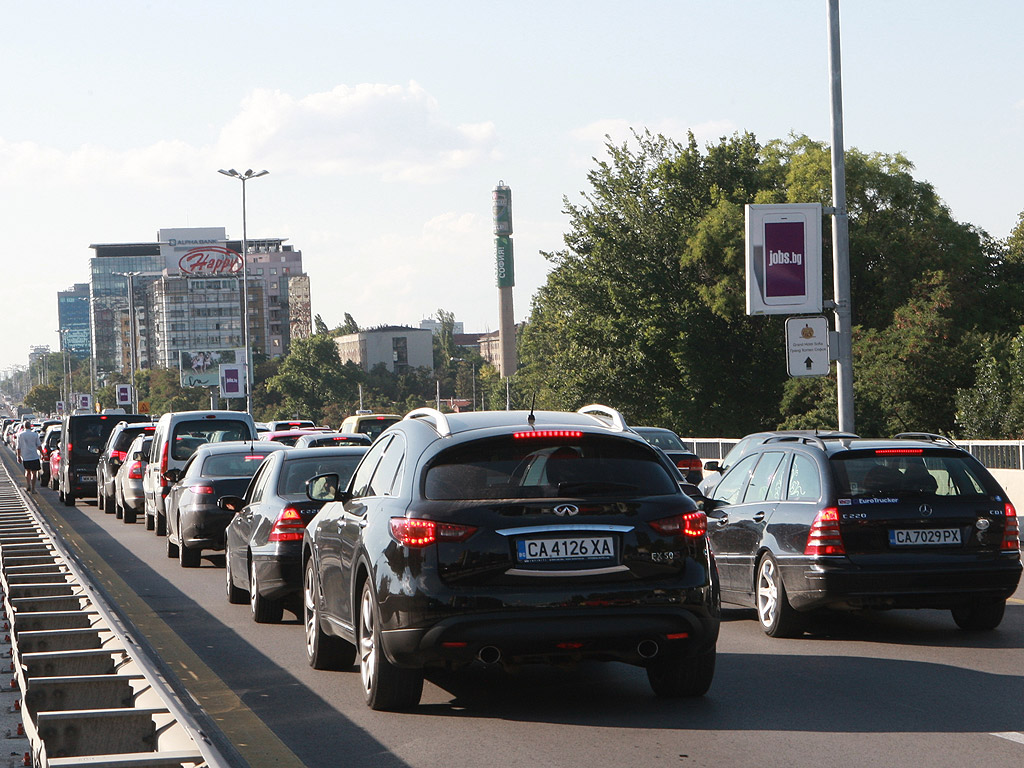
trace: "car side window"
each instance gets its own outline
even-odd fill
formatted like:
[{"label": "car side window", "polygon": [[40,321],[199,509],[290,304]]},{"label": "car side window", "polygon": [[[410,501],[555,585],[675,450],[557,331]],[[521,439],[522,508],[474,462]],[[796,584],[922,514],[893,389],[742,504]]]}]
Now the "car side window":
[{"label": "car side window", "polygon": [[251,504],[260,502],[264,494],[271,471],[272,463],[266,460],[263,465],[258,469],[251,483],[251,495],[247,503]]},{"label": "car side window", "polygon": [[713,499],[728,504],[738,504],[747,486],[750,473],[760,455],[754,454],[744,458],[730,469],[723,477],[714,490]]},{"label": "car side window", "polygon": [[821,482],[817,465],[809,458],[798,453],[793,460],[788,486],[788,499],[798,501],[817,501],[821,495]]},{"label": "car side window", "polygon": [[752,474],[745,494],[743,499],[744,503],[755,503],[765,501],[768,496],[770,487],[785,454],[780,451],[770,451],[762,454]]},{"label": "car side window", "polygon": [[783,498],[783,494],[789,475],[789,462],[785,457],[776,471],[770,486],[765,501],[778,501]]},{"label": "car side window", "polygon": [[405,451],[405,441],[401,436],[395,435],[388,444],[381,460],[372,478],[370,492],[366,494],[372,496],[393,495],[393,491],[402,468]]},{"label": "car side window", "polygon": [[376,468],[385,449],[390,442],[391,438],[375,443],[363,458],[353,477],[351,486],[353,499],[372,495],[372,486],[371,482]]}]

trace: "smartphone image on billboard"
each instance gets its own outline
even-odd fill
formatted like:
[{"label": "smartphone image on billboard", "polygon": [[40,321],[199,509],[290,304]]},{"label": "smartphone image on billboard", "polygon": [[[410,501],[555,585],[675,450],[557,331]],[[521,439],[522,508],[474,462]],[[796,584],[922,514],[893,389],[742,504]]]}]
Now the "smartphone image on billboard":
[{"label": "smartphone image on billboard", "polygon": [[796,212],[781,214],[768,214],[763,221],[763,248],[764,304],[769,305],[787,305],[804,303],[808,297],[807,249],[807,221],[804,213]]}]

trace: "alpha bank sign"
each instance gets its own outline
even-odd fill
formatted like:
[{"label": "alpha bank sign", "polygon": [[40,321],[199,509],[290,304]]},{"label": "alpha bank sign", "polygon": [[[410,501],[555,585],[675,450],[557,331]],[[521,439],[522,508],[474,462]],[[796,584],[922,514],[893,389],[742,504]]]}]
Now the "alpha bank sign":
[{"label": "alpha bank sign", "polygon": [[242,256],[226,247],[226,233],[224,228],[188,228],[186,229],[162,229],[158,234],[161,250],[167,274],[195,277],[211,277],[240,274],[242,270]]}]

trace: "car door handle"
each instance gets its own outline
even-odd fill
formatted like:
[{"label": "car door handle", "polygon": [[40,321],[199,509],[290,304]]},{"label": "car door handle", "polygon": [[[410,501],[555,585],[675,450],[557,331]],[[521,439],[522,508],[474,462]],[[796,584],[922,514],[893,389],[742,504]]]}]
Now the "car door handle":
[{"label": "car door handle", "polygon": [[760,511],[754,514],[752,519],[756,522],[760,522],[764,520],[765,514],[763,511]]},{"label": "car door handle", "polygon": [[368,525],[368,521],[366,517],[363,517],[359,519],[359,523],[358,524],[360,528],[364,528]]}]

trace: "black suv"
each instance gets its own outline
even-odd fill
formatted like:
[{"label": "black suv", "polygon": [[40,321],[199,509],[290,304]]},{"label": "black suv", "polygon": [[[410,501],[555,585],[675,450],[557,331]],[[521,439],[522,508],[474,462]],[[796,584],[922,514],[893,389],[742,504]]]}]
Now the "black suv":
[{"label": "black suv", "polygon": [[114,427],[98,460],[96,473],[97,485],[97,507],[109,514],[114,514],[116,510],[116,494],[115,481],[118,470],[127,457],[127,451],[136,437],[142,434],[152,436],[156,426],[151,423],[130,423],[126,421],[120,421]]},{"label": "black suv", "polygon": [[61,435],[58,491],[60,500],[67,506],[74,506],[76,498],[94,496],[97,492],[96,475],[98,460],[110,434],[119,422],[150,422],[149,417],[144,415],[106,414],[73,414],[64,417]]},{"label": "black suv", "polygon": [[620,414],[602,406],[589,406],[579,412],[484,412],[444,415],[432,409],[417,409],[382,434],[366,454],[344,491],[316,494],[313,489],[338,479],[328,474],[310,480],[310,499],[331,498],[307,527],[303,544],[303,599],[308,659],[315,668],[352,666],[357,648],[365,701],[374,709],[400,709],[418,704],[426,667],[588,660],[621,661],[644,667],[654,692],[661,696],[701,696],[713,681],[720,611],[717,577],[706,534],[706,517],[682,491],[671,464],[626,425]]},{"label": "black suv", "polygon": [[920,433],[905,433],[888,440],[788,434],[770,436],[727,470],[708,499],[701,499],[720,573],[722,601],[755,608],[764,632],[774,637],[802,634],[807,613],[819,608],[938,608],[951,610],[956,624],[965,629],[989,630],[1001,623],[1007,598],[1015,592],[1021,573],[1018,519],[1008,496],[980,462],[944,437]]}]

